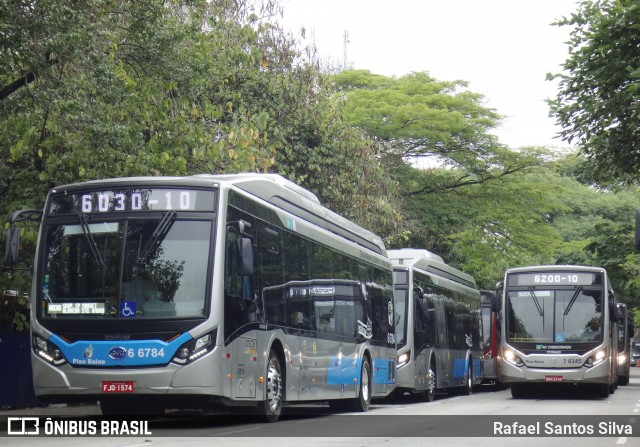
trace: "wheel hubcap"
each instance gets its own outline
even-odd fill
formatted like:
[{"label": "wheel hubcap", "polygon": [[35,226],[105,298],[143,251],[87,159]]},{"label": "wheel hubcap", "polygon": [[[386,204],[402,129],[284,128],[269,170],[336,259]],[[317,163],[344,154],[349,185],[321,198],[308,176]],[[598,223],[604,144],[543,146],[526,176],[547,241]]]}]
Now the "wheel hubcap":
[{"label": "wheel hubcap", "polygon": [[273,412],[277,411],[280,403],[281,397],[281,390],[282,378],[277,366],[272,362],[269,365],[267,380],[267,399],[270,410]]},{"label": "wheel hubcap", "polygon": [[370,401],[369,400],[369,372],[367,368],[364,368],[362,374],[362,385],[361,383],[363,400],[366,402]]},{"label": "wheel hubcap", "polygon": [[433,393],[436,387],[435,372],[434,374],[433,370],[429,369],[428,376],[428,391],[429,393]]}]

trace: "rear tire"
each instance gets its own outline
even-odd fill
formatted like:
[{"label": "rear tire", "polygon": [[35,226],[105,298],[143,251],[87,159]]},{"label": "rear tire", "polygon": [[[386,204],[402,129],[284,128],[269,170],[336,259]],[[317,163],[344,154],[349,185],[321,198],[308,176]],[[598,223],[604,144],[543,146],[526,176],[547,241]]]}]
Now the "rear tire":
[{"label": "rear tire", "polygon": [[[473,392],[473,380],[472,369],[470,362],[467,370],[466,380],[464,385],[462,391],[464,395],[471,395]],[[468,361],[471,362],[471,359]]]},{"label": "rear tire", "polygon": [[360,412],[364,412],[368,411],[370,407],[372,390],[371,389],[371,365],[368,357],[364,356],[362,363],[360,377],[360,389],[359,395],[354,401],[354,409]]}]

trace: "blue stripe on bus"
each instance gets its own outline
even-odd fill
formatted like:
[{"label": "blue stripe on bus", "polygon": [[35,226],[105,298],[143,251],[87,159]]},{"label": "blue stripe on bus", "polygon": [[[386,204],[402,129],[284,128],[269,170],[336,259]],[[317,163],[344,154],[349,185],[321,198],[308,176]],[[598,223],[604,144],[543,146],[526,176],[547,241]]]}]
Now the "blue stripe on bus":
[{"label": "blue stripe on bus", "polygon": [[453,364],[453,368],[452,377],[456,379],[460,379],[465,378],[468,368],[468,359],[467,358],[463,359],[454,359]]},{"label": "blue stripe on bus", "polygon": [[70,365],[82,367],[146,366],[163,365],[168,364],[174,356],[180,346],[193,338],[188,333],[184,333],[170,342],[164,342],[160,340],[97,341],[79,341],[68,343],[57,335],[53,334],[50,339],[62,352]]},{"label": "blue stripe on bus", "polygon": [[[337,356],[331,356],[329,366],[327,369],[327,384],[332,385],[360,385],[360,374],[362,362],[360,357],[356,362],[350,361],[344,361],[343,357],[342,363]],[[387,359],[379,358],[374,360],[372,384],[395,384],[394,375],[389,374],[389,362]]]},{"label": "blue stripe on bus", "polygon": [[[453,366],[453,370],[452,377],[456,379],[465,379],[468,369],[469,363],[467,358],[463,359],[454,359]],[[479,373],[482,369],[482,365],[479,359],[474,357],[472,361],[472,365],[473,375],[477,377],[479,376]]]}]

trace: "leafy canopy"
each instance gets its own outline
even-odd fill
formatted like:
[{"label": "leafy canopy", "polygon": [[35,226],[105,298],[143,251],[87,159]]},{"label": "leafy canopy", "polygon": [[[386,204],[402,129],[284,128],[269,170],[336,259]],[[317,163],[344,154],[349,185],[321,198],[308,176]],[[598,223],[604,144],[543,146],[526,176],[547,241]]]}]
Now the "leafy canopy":
[{"label": "leafy canopy", "polygon": [[577,144],[593,165],[593,176],[600,181],[637,182],[640,165],[640,110],[638,106],[640,99],[640,35],[640,4],[634,0],[585,0],[580,3],[577,12],[557,22],[558,26],[572,26],[569,44],[570,55],[563,65],[563,73],[548,75],[548,79],[559,79],[559,92],[556,98],[549,101],[551,112],[563,129],[561,133],[563,140]]}]

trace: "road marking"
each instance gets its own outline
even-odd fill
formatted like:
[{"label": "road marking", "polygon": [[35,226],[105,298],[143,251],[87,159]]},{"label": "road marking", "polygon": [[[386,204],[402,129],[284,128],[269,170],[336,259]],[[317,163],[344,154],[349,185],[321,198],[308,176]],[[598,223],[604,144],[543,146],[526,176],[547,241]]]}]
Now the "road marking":
[{"label": "road marking", "polygon": [[213,435],[215,436],[225,436],[231,434],[246,432],[251,431],[260,430],[261,428],[262,427],[258,427],[256,428],[251,428],[239,430],[230,431],[221,433],[217,433]]}]

